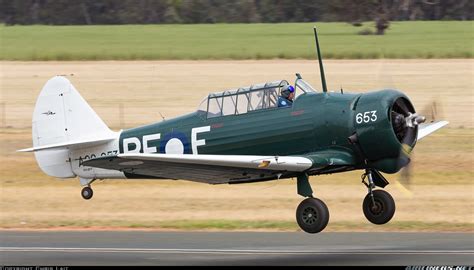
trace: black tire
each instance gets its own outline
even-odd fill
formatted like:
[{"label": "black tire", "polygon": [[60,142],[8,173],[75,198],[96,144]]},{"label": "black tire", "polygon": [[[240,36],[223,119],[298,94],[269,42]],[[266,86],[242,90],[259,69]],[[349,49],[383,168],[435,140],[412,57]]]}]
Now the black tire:
[{"label": "black tire", "polygon": [[81,192],[81,197],[82,195],[83,199],[88,200],[92,198],[93,194],[93,190],[89,187],[84,187]]},{"label": "black tire", "polygon": [[363,202],[363,211],[365,216],[371,223],[379,225],[384,224],[390,221],[394,215],[395,211],[395,204],[394,200],[391,195],[387,192],[383,190],[374,190],[373,193],[375,205],[373,205],[372,200],[370,194],[367,194]]},{"label": "black tire", "polygon": [[308,233],[317,233],[323,230],[327,226],[329,219],[329,212],[326,204],[322,201],[316,198],[307,198],[300,203],[297,208],[296,215],[296,219],[298,224],[302,230]]}]

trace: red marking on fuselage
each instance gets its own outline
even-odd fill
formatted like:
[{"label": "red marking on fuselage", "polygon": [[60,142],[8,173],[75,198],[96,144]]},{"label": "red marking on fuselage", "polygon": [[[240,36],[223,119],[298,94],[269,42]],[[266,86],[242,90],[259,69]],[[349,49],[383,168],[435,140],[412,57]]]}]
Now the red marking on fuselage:
[{"label": "red marking on fuselage", "polygon": [[223,123],[215,123],[217,124],[212,124],[211,127],[213,130],[215,128],[219,128],[223,127]]},{"label": "red marking on fuselage", "polygon": [[295,111],[291,112],[291,115],[294,116],[302,115],[304,112],[304,110],[297,110],[299,111]]}]

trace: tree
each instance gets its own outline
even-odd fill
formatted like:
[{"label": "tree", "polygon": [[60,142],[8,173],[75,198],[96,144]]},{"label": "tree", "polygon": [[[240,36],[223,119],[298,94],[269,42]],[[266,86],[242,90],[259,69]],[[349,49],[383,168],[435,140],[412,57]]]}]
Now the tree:
[{"label": "tree", "polygon": [[390,21],[399,9],[401,3],[406,0],[366,0],[354,1],[338,0],[336,1],[332,1],[328,9],[338,16],[336,16],[337,20],[345,21],[358,27],[362,21],[371,20],[375,21],[376,34],[383,35],[388,27],[389,27]]},{"label": "tree", "polygon": [[177,11],[175,6],[171,5],[167,7],[165,12],[163,16],[164,16],[163,18],[164,22],[169,23],[182,23],[182,20]]},{"label": "tree", "polygon": [[393,20],[439,20],[443,19],[458,20],[474,20],[474,0],[334,0],[330,1],[320,0],[120,0],[78,0],[74,1],[66,0],[0,0],[0,21],[7,25],[22,24],[44,24],[63,25],[86,24],[141,24],[164,23],[241,23],[262,22],[269,23],[280,22],[345,21],[359,26],[364,21],[370,20],[375,22],[377,34],[384,34]]}]

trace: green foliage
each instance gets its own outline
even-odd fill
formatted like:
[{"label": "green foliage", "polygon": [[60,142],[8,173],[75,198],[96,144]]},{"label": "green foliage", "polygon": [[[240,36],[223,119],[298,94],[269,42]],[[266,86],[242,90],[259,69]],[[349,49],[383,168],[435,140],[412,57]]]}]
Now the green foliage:
[{"label": "green foliage", "polygon": [[[98,26],[0,26],[1,45],[0,60],[147,60],[170,59],[270,59],[275,58],[292,59],[296,58],[315,59],[313,30],[313,23],[288,23],[286,24],[217,24],[187,25],[144,25]],[[324,58],[343,59],[382,58],[472,58],[474,54],[472,22],[452,21],[441,21],[421,22],[393,22],[385,35],[358,35],[360,29],[345,23],[317,23]],[[364,23],[364,27],[373,25],[373,23]]]},{"label": "green foliage", "polygon": [[386,0],[360,0],[356,1],[342,0],[325,1],[321,0],[120,0],[83,0],[79,1],[57,0],[0,0],[0,21],[8,25],[23,24],[52,24],[56,25],[107,24],[139,24],[176,23],[180,22],[191,23],[240,23],[263,22],[267,23],[278,22],[338,21],[352,22],[384,18],[392,20],[473,20],[474,1],[460,0],[427,1],[423,0],[400,1]]}]

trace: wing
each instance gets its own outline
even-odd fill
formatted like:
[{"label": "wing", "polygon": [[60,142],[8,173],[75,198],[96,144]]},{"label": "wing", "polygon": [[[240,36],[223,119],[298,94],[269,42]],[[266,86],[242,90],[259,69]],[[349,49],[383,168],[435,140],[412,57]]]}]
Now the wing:
[{"label": "wing", "polygon": [[418,133],[417,140],[420,140],[426,136],[445,126],[450,122],[447,121],[440,121],[431,123],[424,124],[420,124],[418,127]]},{"label": "wing", "polygon": [[82,165],[88,166],[123,171],[128,177],[145,178],[157,178],[180,179],[214,184],[229,183],[241,183],[263,181],[296,176],[297,173],[309,170],[310,168],[327,167],[333,161],[323,158],[315,159],[315,153],[308,157],[300,156],[261,156],[239,155],[202,155],[180,154],[120,154],[116,156],[98,158],[86,161]]}]

